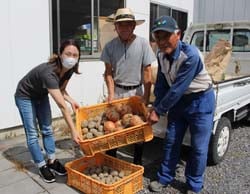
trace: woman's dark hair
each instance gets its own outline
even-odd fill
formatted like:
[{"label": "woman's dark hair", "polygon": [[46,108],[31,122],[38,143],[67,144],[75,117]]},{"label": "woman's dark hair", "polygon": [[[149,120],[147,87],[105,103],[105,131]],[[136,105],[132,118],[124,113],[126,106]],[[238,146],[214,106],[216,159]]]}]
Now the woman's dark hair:
[{"label": "woman's dark hair", "polygon": [[75,66],[73,67],[73,71],[78,74],[80,74],[79,71],[79,62],[81,53],[80,51],[80,47],[77,42],[73,39],[69,39],[62,41],[59,52],[59,55],[56,54],[52,54],[54,55],[49,59],[49,63],[56,63],[57,67],[59,65],[61,69],[62,67],[61,61],[59,56],[60,55],[62,54],[64,50],[67,46],[72,45],[76,47],[79,53],[79,57],[77,62]]}]

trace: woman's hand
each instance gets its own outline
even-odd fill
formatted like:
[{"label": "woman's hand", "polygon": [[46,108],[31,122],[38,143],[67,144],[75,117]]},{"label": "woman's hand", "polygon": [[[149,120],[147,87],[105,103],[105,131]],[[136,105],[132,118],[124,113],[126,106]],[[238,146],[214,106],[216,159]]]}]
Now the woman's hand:
[{"label": "woman's hand", "polygon": [[71,100],[70,104],[71,104],[72,109],[74,112],[74,114],[79,107],[80,109],[80,106],[76,101],[72,100]]},{"label": "woman's hand", "polygon": [[70,96],[65,89],[63,90],[61,90],[61,92],[65,101],[68,101],[66,102],[70,103],[72,109],[75,114],[76,110],[76,109],[80,108],[80,105],[72,98]]},{"label": "woman's hand", "polygon": [[79,133],[75,131],[74,131],[70,134],[72,134],[72,139],[75,143],[79,145],[80,141],[82,141],[82,139]]}]

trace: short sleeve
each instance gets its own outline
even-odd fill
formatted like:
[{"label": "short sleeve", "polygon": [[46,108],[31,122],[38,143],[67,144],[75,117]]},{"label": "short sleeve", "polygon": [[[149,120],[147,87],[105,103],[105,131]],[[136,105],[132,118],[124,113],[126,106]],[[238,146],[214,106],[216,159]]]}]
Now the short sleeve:
[{"label": "short sleeve", "polygon": [[144,39],[143,44],[144,53],[143,56],[143,65],[146,66],[153,63],[155,60],[156,62],[156,58],[155,54],[152,49],[149,43],[146,39]]},{"label": "short sleeve", "polygon": [[104,48],[101,55],[100,60],[104,62],[105,63],[111,64],[111,58],[109,53],[110,51],[110,46],[109,45],[111,44],[107,43]]},{"label": "short sleeve", "polygon": [[47,89],[59,89],[59,79],[57,75],[52,71],[45,71],[41,76],[43,83],[43,87]]}]

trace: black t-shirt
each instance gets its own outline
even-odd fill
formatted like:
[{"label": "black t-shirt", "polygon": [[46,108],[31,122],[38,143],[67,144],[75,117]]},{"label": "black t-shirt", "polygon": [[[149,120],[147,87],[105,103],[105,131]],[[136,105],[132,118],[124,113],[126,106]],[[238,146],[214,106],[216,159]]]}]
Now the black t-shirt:
[{"label": "black t-shirt", "polygon": [[69,80],[73,73],[73,69],[67,71],[61,79],[59,77],[54,71],[55,67],[53,64],[47,63],[43,63],[34,68],[23,77],[19,82],[16,91],[15,96],[17,97],[21,97],[27,99],[38,99],[46,95],[48,95],[48,89],[59,89],[63,84],[66,80]]}]

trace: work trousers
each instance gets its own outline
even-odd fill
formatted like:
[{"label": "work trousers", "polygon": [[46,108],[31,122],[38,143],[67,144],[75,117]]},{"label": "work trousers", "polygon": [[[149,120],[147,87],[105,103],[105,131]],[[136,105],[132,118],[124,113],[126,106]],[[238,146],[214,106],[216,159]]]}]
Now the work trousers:
[{"label": "work trousers", "polygon": [[214,92],[212,88],[208,90],[208,91],[186,95],[184,95],[176,105],[169,111],[168,116],[168,123],[165,142],[164,147],[164,158],[160,169],[158,173],[159,182],[166,185],[172,182],[175,176],[175,172],[176,166],[179,161],[180,157],[180,153],[183,137],[188,127],[191,135],[191,151],[188,159],[186,165],[185,172],[186,182],[189,189],[198,192],[202,189],[203,183],[203,177],[205,170],[207,162],[207,158],[209,142],[212,131],[214,110],[215,106],[215,101]]}]

